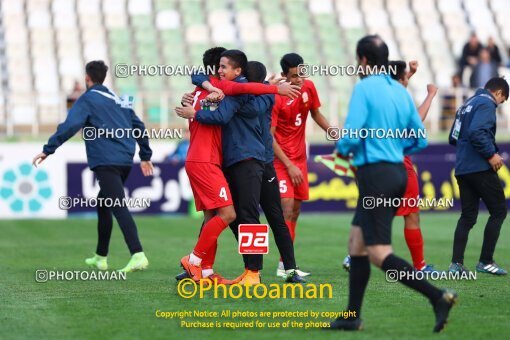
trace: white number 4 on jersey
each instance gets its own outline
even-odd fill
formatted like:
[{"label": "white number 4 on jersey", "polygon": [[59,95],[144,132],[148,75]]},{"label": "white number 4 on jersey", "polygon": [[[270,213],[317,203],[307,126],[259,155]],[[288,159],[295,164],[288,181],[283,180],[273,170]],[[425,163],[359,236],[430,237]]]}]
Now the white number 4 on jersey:
[{"label": "white number 4 on jersey", "polygon": [[225,199],[223,200],[228,201],[227,193],[226,192],[226,188],[224,187],[223,186],[220,190],[219,197]]}]

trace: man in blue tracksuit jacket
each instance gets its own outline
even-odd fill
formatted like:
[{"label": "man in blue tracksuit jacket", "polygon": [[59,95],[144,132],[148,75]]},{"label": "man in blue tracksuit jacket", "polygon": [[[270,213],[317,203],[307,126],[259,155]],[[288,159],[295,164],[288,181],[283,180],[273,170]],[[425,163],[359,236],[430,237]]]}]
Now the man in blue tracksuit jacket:
[{"label": "man in blue tracksuit jacket", "polygon": [[36,167],[60,146],[82,129],[85,140],[88,164],[90,168],[95,174],[100,186],[97,203],[98,225],[98,241],[95,255],[85,261],[89,266],[102,270],[107,270],[107,255],[113,223],[112,214],[116,219],[121,229],[132,257],[129,262],[121,271],[128,272],[145,269],[148,265],[148,261],[144,253],[139,239],[136,225],[126,204],[115,204],[107,206],[108,202],[125,202],[124,185],[131,169],[137,142],[140,148],[141,168],[144,175],[148,176],[152,175],[153,167],[150,160],[152,155],[144,124],[136,115],[132,108],[132,101],[125,98],[121,99],[103,85],[108,68],[103,61],[92,61],[87,64],[85,69],[86,75],[85,79],[87,90],[76,102],[71,108],[65,121],[59,125],[55,134],[50,137],[42,152],[34,158],[33,163]]},{"label": "man in blue tracksuit jacket", "polygon": [[508,273],[494,262],[493,256],[502,225],[506,217],[507,207],[502,185],[497,174],[498,170],[504,165],[502,157],[498,153],[498,148],[495,141],[496,127],[496,111],[497,105],[505,101],[509,94],[509,85],[505,79],[496,77],[489,80],[483,89],[478,89],[473,97],[469,98],[457,111],[455,120],[449,135],[449,143],[456,146],[456,153],[455,174],[459,188],[462,212],[456,228],[454,237],[452,261],[450,265],[450,272],[463,272],[468,271],[464,265],[464,254],[470,231],[476,223],[480,199],[484,202],[489,211],[490,215],[485,228],[483,245],[476,269],[479,272],[497,275],[504,275]]},{"label": "man in blue tracksuit jacket", "polygon": [[[355,87],[352,94],[344,127],[349,133],[337,142],[337,151],[344,155],[353,154],[353,164],[358,167],[356,174],[359,192],[358,205],[356,209],[357,221],[351,229],[349,248],[351,259],[351,268],[349,272],[349,301],[347,309],[355,315],[347,319],[338,318],[331,323],[328,329],[337,330],[358,330],[362,328],[360,315],[364,294],[370,275],[370,262],[384,271],[386,275],[397,274],[393,278],[427,297],[433,306],[436,317],[436,325],[434,331],[442,330],[456,295],[452,292],[444,292],[429,283],[425,279],[406,275],[415,271],[413,266],[401,258],[394,255],[391,243],[391,232],[392,222],[398,206],[398,202],[404,194],[407,182],[407,174],[403,163],[404,155],[414,153],[426,147],[427,142],[423,135],[418,132],[424,128],[413,101],[406,89],[387,74],[388,64],[388,47],[380,37],[371,35],[360,39],[357,44],[356,53],[359,65],[368,74],[361,74],[361,80]],[[362,132],[380,128],[387,135],[378,138]],[[408,138],[395,138],[390,132],[394,133],[398,131],[408,131]]]}]

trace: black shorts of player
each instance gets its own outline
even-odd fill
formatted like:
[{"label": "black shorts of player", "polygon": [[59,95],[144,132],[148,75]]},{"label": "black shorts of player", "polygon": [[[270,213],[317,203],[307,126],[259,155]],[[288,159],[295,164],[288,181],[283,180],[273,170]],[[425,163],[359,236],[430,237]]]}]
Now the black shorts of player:
[{"label": "black shorts of player", "polygon": [[[407,183],[407,174],[403,163],[394,163],[380,162],[366,165],[359,168],[356,175],[359,192],[359,196],[356,211],[352,224],[361,227],[365,245],[391,245],[391,232],[392,222],[398,207],[397,202],[393,199],[403,197]],[[382,202],[377,200],[378,198],[385,200]]]}]

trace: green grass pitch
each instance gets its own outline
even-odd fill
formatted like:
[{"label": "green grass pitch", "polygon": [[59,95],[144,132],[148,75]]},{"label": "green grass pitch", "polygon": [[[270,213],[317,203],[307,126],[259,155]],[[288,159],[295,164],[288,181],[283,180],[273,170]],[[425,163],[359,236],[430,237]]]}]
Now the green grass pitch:
[{"label": "green grass pitch", "polygon": [[[185,218],[144,217],[136,219],[144,249],[151,263],[148,271],[129,274],[126,281],[53,281],[45,283],[35,283],[35,270],[40,269],[79,270],[86,269],[83,260],[95,251],[96,221],[92,219],[2,221],[0,225],[0,263],[2,270],[0,277],[0,339],[28,338],[77,339],[119,338],[172,339],[199,338],[214,339],[234,337],[259,339],[298,338],[305,336],[316,338],[418,338],[431,337],[434,320],[431,307],[426,299],[397,283],[387,283],[382,272],[373,266],[362,315],[366,329],[356,334],[295,329],[216,329],[181,329],[179,320],[156,318],[155,311],[205,310],[292,311],[342,311],[347,305],[347,274],[340,266],[345,255],[351,214],[325,215],[302,215],[298,225],[296,248],[298,263],[302,268],[313,272],[309,283],[330,283],[333,287],[333,299],[301,300],[297,299],[263,300],[234,300],[214,299],[209,295],[203,299],[183,299],[177,295],[174,275],[180,272],[178,260],[191,250],[201,221]],[[459,303],[452,311],[450,321],[441,338],[506,338],[510,332],[508,319],[509,293],[509,278],[478,274],[478,281],[440,281],[439,286],[456,289],[460,298]],[[450,259],[453,233],[458,215],[449,213],[424,214],[422,220],[426,259],[440,269],[446,269]],[[230,230],[220,236],[216,270],[230,279],[241,273],[242,263]],[[486,214],[481,214],[469,240],[465,264],[473,270],[480,251]],[[118,227],[114,226],[109,257],[110,267],[120,268],[127,263],[129,255]],[[510,267],[510,234],[507,221],[502,230],[495,257],[499,264],[506,268]],[[263,283],[281,282],[275,275],[275,268],[278,258],[277,250],[272,240],[269,254],[264,257]],[[393,229],[395,253],[410,261],[410,256],[404,241],[402,218],[396,218]]]}]

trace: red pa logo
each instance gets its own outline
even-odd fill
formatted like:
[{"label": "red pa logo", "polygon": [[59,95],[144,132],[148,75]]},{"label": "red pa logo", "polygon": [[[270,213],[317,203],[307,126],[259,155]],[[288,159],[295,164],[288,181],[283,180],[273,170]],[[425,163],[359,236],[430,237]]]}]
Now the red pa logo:
[{"label": "red pa logo", "polygon": [[238,231],[238,248],[239,254],[268,254],[269,250],[269,245],[268,234],[269,228],[267,224],[240,224]]}]

